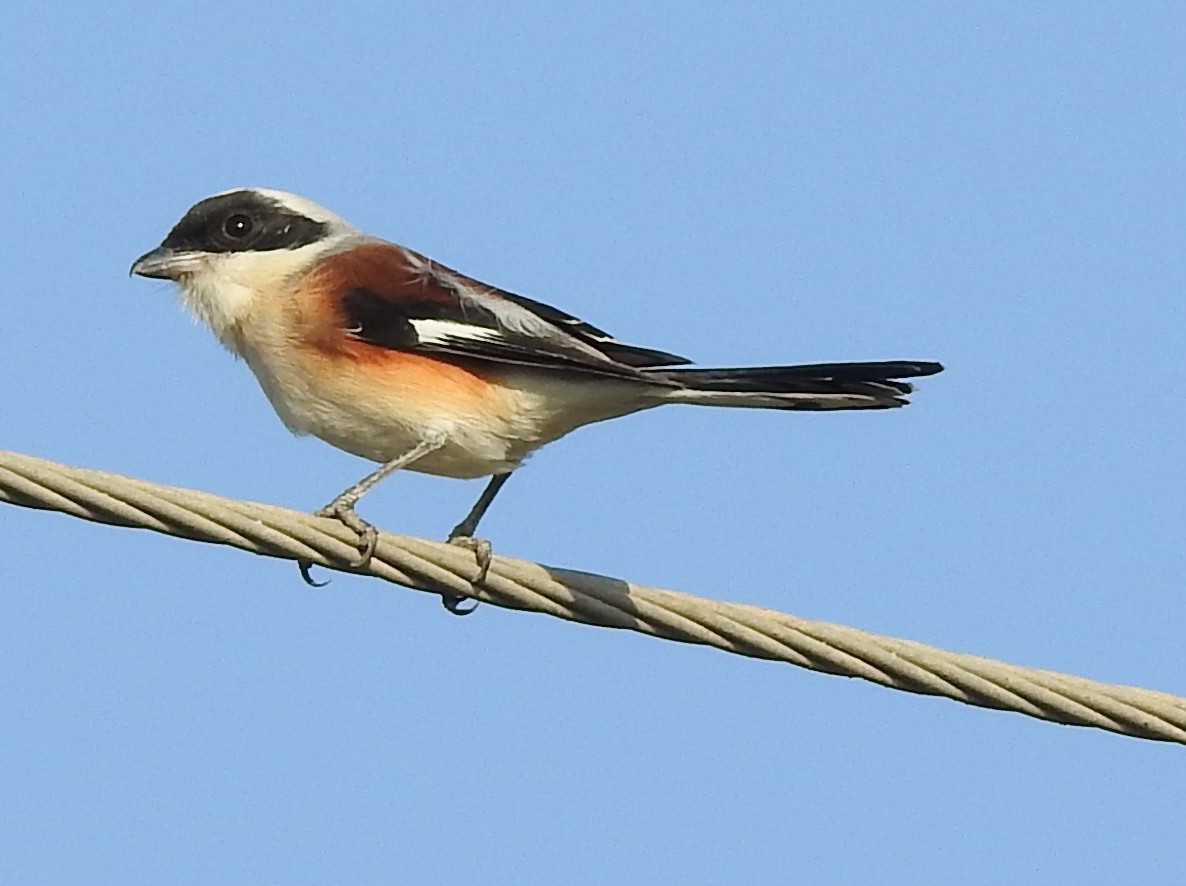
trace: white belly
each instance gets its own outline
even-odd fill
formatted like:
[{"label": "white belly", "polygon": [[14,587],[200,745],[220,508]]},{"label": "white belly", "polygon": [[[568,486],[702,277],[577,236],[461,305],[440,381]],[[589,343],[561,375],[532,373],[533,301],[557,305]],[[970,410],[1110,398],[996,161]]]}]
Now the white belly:
[{"label": "white belly", "polygon": [[405,454],[434,432],[443,435],[445,444],[407,468],[414,471],[459,478],[472,478],[514,470],[532,451],[583,425],[658,405],[661,401],[646,384],[575,376],[517,367],[500,368],[497,379],[481,390],[480,395],[425,397],[424,380],[389,371],[379,374],[364,365],[336,363],[332,371],[291,363],[276,365],[248,352],[248,362],[281,420],[295,433],[313,435],[345,451],[381,463]]}]

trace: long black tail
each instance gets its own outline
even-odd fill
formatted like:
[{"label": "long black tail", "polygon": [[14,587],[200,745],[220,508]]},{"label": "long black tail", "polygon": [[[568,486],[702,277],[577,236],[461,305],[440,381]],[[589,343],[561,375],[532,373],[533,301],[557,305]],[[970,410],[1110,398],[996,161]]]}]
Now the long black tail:
[{"label": "long black tail", "polygon": [[893,408],[908,404],[905,396],[914,390],[911,384],[900,379],[927,376],[943,371],[942,365],[934,362],[887,361],[881,362],[819,364],[773,367],[705,369],[687,367],[646,370],[651,374],[679,383],[684,387],[671,390],[669,398],[673,402],[730,407],[764,408],[809,411],[828,410]]}]

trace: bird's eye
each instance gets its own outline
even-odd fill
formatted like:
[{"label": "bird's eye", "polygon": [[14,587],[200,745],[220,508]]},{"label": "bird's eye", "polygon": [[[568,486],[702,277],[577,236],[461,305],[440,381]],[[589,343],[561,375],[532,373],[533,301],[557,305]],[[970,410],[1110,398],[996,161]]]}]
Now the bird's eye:
[{"label": "bird's eye", "polygon": [[236,213],[228,217],[224,223],[223,228],[224,233],[229,237],[236,240],[240,240],[245,238],[250,235],[254,227],[254,223],[250,217],[241,213]]}]

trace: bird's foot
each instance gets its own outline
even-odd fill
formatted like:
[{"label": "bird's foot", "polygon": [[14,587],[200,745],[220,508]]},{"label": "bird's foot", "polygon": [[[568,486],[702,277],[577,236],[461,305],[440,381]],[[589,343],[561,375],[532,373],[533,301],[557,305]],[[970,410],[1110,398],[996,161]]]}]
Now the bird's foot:
[{"label": "bird's foot", "polygon": [[488,540],[466,536],[450,536],[446,543],[468,549],[474,553],[479,572],[476,578],[471,582],[477,584],[486,580],[492,559],[492,545]]},{"label": "bird's foot", "polygon": [[[355,569],[365,569],[369,564],[377,548],[378,532],[374,526],[360,517],[354,509],[356,499],[346,496],[340,497],[314,512],[314,516],[336,519],[358,535],[357,545],[359,552],[357,557],[347,562],[348,567]],[[310,576],[311,561],[298,561],[298,567],[303,580],[312,587],[322,587],[330,582],[317,582]]]},{"label": "bird's foot", "polygon": [[[347,563],[350,567],[356,569],[365,569],[369,564],[377,548],[378,532],[374,526],[357,515],[354,509],[355,500],[345,496],[340,497],[314,512],[314,516],[336,519],[358,535],[357,545],[359,552],[358,556]],[[301,573],[306,582],[314,586],[321,586],[325,584],[312,581],[308,572],[311,565],[308,561],[298,561]]]},{"label": "bird's foot", "polygon": [[[486,581],[492,558],[492,545],[488,540],[461,535],[452,535],[448,538],[447,543],[468,549],[474,553],[478,569],[478,574],[472,581],[473,585]],[[442,594],[442,603],[449,612],[455,615],[467,615],[473,612],[477,607],[476,600],[472,607],[462,609],[461,604],[469,598],[463,595],[448,595]]]},{"label": "bird's foot", "polygon": [[336,519],[359,536],[357,543],[359,555],[347,563],[351,568],[362,569],[368,566],[376,550],[378,538],[378,532],[374,526],[360,517],[354,509],[355,502],[350,498],[342,496],[331,502],[326,506],[314,512],[314,516]]}]

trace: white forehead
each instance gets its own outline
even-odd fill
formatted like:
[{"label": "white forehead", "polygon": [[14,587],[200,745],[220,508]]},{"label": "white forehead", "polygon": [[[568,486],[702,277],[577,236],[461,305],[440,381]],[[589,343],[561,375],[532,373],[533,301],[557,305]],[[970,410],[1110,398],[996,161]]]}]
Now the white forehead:
[{"label": "white forehead", "polygon": [[218,196],[245,191],[250,191],[275,201],[287,208],[316,222],[327,223],[334,227],[349,229],[354,229],[351,225],[339,216],[327,209],[300,195],[282,190],[256,187],[231,188],[213,196]]}]

